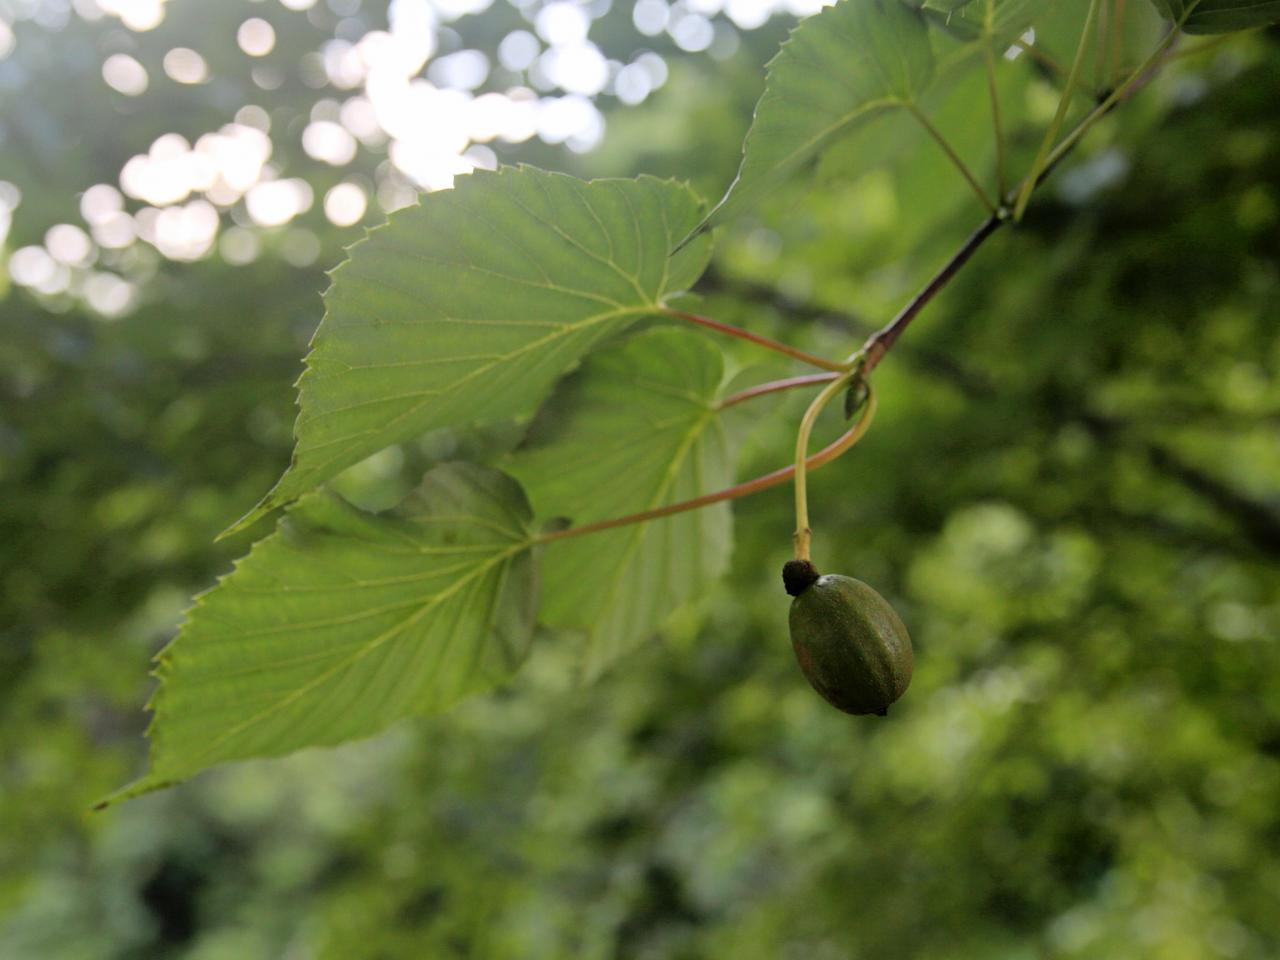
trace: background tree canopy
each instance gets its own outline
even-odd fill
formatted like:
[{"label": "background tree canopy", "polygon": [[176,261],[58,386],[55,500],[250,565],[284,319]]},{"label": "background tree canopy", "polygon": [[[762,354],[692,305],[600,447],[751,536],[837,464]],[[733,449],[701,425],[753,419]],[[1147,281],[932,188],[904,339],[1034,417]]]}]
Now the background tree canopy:
[{"label": "background tree canopy", "polygon": [[[149,665],[190,602],[271,526],[212,541],[271,487],[290,457],[296,379],[331,268],[366,227],[473,169],[524,161],[582,176],[676,176],[713,201],[732,179],[769,60],[804,2],[373,0],[0,0],[0,958],[567,957],[1271,958],[1280,953],[1280,298],[1280,46],[1275,28],[1179,44],[1156,80],[1106,118],[1033,199],[1024,221],[991,239],[879,368],[877,423],[853,454],[812,477],[810,497],[822,514],[815,549],[893,600],[918,649],[912,690],[888,721],[841,716],[812,694],[789,652],[778,569],[790,553],[791,500],[785,487],[735,502],[731,568],[591,683],[579,680],[582,623],[536,633],[529,664],[501,690],[347,746],[222,767],[181,786],[91,816],[89,806],[143,769]],[[906,300],[984,214],[919,128],[891,119],[847,134],[806,174],[772,179],[753,207],[724,211],[715,256],[696,290],[702,312],[823,355],[845,355]],[[330,486],[370,511],[398,504],[432,466],[461,458],[544,472],[522,421],[476,431],[432,430],[360,461]],[[1084,3],[1056,6],[1001,77],[1010,148],[1030,158],[1053,111]],[[802,399],[768,397],[726,424],[741,478],[785,463]],[[980,72],[923,95],[936,123],[978,168],[991,162]],[[792,371],[731,342],[727,372],[747,383]],[[609,378],[584,372],[566,390],[607,391]],[[1148,42],[1161,26],[1146,7],[1131,31]]]}]

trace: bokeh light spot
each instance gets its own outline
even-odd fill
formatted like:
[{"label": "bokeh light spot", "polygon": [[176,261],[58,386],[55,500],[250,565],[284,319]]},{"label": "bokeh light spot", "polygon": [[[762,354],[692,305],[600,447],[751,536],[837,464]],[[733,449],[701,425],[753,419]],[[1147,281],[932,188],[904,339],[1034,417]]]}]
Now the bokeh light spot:
[{"label": "bokeh light spot", "polygon": [[110,56],[104,61],[102,68],[102,79],[113,89],[126,96],[138,96],[146,90],[148,85],[148,76],[144,67],[134,58],[126,54],[117,53]]},{"label": "bokeh light spot", "polygon": [[367,209],[367,197],[361,187],[353,183],[345,182],[336,185],[327,192],[324,199],[324,211],[328,220],[336,226],[345,227],[357,223],[364,215]]},{"label": "bokeh light spot", "polygon": [[239,27],[237,33],[237,42],[240,48],[245,54],[255,57],[263,57],[270,53],[275,46],[276,38],[274,28],[266,20],[255,17],[245,20]]},{"label": "bokeh light spot", "polygon": [[353,160],[357,151],[356,141],[350,132],[338,123],[326,120],[310,123],[304,130],[302,137],[303,150],[312,158],[335,166],[344,166]]},{"label": "bokeh light spot", "polygon": [[296,216],[310,209],[313,201],[313,190],[306,181],[294,178],[259,183],[250,189],[245,198],[246,208],[253,221],[263,226],[279,226],[287,223]]},{"label": "bokeh light spot", "polygon": [[167,52],[163,60],[163,68],[167,76],[176,82],[186,84],[199,84],[208,79],[209,72],[207,63],[199,53],[189,48],[179,47]]},{"label": "bokeh light spot", "polygon": [[63,223],[55,225],[45,233],[45,246],[54,259],[67,265],[76,266],[88,265],[93,252],[93,245],[87,233],[78,226]]},{"label": "bokeh light spot", "polygon": [[514,72],[526,70],[534,63],[541,51],[541,44],[533,34],[524,30],[516,30],[506,35],[500,43],[498,49],[498,58],[503,67]]}]

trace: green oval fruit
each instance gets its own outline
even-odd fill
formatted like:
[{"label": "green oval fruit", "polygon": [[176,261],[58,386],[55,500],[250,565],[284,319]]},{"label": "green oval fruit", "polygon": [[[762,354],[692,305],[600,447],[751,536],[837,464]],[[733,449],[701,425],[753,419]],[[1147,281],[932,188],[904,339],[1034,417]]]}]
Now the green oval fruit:
[{"label": "green oval fruit", "polygon": [[889,603],[867,584],[843,575],[821,575],[792,599],[789,620],[792,643],[800,667],[815,690],[832,705],[848,713],[886,715],[888,707],[903,695],[909,685],[913,669],[913,652],[907,629]]}]

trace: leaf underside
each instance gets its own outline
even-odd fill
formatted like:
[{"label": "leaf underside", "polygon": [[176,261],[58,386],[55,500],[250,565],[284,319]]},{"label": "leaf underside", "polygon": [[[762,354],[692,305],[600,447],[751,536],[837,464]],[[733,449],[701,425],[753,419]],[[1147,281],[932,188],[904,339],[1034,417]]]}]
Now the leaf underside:
[{"label": "leaf underside", "polygon": [[528,413],[557,379],[602,339],[659,308],[664,297],[690,286],[705,265],[706,243],[670,259],[669,251],[697,222],[703,210],[694,194],[682,184],[654,179],[584,181],[523,166],[462,177],[456,189],[425,195],[418,205],[398,211],[351,248],[349,258],[333,272],[325,312],[299,383],[299,411],[292,464],[276,486],[233,530],[292,500],[378,450],[438,427],[474,424]]},{"label": "leaf underside", "polygon": [[259,542],[228,576],[196,601],[177,637],[158,657],[159,687],[151,703],[151,766],[147,776],[107,800],[112,802],[178,782],[213,764],[251,757],[267,757],[371,735],[406,715],[441,711],[469,693],[494,686],[511,674],[524,658],[532,634],[536,592],[528,526],[530,510],[516,482],[496,471],[461,462],[436,468],[394,514],[370,515],[325,492],[308,495],[287,511],[274,534]]},{"label": "leaf underside", "polygon": [[[699,333],[659,327],[597,354],[550,399],[545,416],[534,426],[546,429],[515,455],[508,467],[525,487],[539,519],[568,518],[574,526],[655,508],[729,486],[733,457],[725,427],[713,409],[724,373],[720,350]],[[585,677],[594,677],[612,661],[655,632],[677,607],[726,570],[732,544],[731,517],[727,502],[658,520],[548,544],[542,566],[545,591],[539,619],[551,626],[581,630],[585,636],[582,665]]]}]

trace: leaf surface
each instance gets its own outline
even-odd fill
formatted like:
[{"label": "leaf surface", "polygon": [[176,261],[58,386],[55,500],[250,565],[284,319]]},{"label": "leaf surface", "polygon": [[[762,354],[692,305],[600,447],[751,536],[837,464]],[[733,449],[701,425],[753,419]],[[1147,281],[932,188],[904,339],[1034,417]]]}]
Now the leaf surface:
[{"label": "leaf surface", "polygon": [[602,339],[659,308],[663,298],[692,284],[705,264],[706,244],[669,259],[669,251],[703,213],[694,194],[682,184],[654,179],[584,181],[527,167],[478,172],[461,179],[456,189],[424,195],[419,204],[397,212],[350,250],[349,258],[335,270],[325,298],[326,311],[299,382],[299,407],[292,464],[277,485],[235,529],[294,499],[377,450],[437,427],[465,425],[524,414],[542,398],[552,383]]},{"label": "leaf surface", "polygon": [[[553,398],[538,426],[547,428],[514,456],[509,469],[525,485],[539,519],[566,518],[576,525],[644,511],[730,486],[733,454],[727,433],[714,408],[723,376],[721,350],[698,333],[658,327],[596,355]],[[727,502],[674,516],[547,544],[543,564],[545,591],[539,618],[548,625],[585,631],[583,671],[589,678],[658,629],[675,608],[725,571],[731,546],[731,516]]]},{"label": "leaf surface", "polygon": [[275,533],[256,544],[230,575],[196,601],[177,637],[158,657],[160,685],[152,701],[151,768],[145,778],[109,799],[121,799],[178,782],[213,764],[244,758],[272,756],[369,735],[408,715],[442,710],[469,693],[498,684],[523,661],[532,631],[536,596],[528,526],[530,510],[516,482],[495,471],[461,462],[436,468],[394,514],[368,515],[328,492],[308,495],[287,511]]},{"label": "leaf surface", "polygon": [[842,0],[799,24],[769,65],[766,86],[744,145],[744,155],[737,177],[720,203],[701,226],[714,226],[741,212],[771,186],[817,156],[828,144],[885,112],[912,102],[934,77],[934,63],[926,25],[920,13],[899,0]]}]

